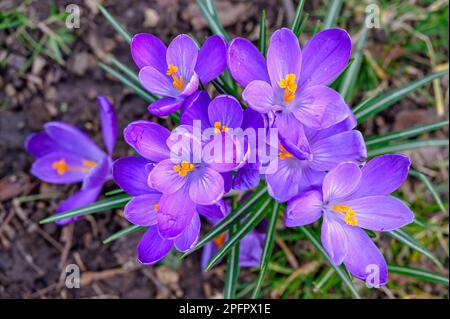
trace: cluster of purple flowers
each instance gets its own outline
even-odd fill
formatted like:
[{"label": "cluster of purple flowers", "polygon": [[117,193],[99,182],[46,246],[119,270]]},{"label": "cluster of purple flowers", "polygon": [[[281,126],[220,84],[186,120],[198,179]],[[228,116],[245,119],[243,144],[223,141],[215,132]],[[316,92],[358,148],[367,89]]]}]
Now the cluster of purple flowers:
[{"label": "cluster of purple flowers", "polygon": [[[344,264],[355,277],[365,280],[375,266],[380,273],[380,285],[387,282],[386,261],[364,230],[389,231],[410,223],[415,216],[401,200],[388,196],[404,182],[411,162],[404,155],[384,155],[366,162],[367,154],[362,134],[355,129],[357,123],[353,113],[338,92],[328,87],[346,67],[350,58],[352,45],[350,36],[343,29],[330,29],[317,33],[301,51],[298,39],[291,30],[283,28],[272,34],[266,59],[251,42],[243,38],[235,38],[229,44],[219,35],[210,36],[200,48],[189,35],[179,35],[167,47],[161,40],[151,34],[137,34],[131,41],[131,54],[139,70],[139,79],[143,87],[160,98],[148,107],[150,113],[159,117],[180,111],[180,126],[171,132],[159,124],[148,121],[131,122],[124,131],[124,139],[139,155],[119,159],[110,165],[115,136],[115,118],[108,102],[100,97],[105,144],[109,153],[102,152],[80,132],[66,124],[48,123],[44,132],[32,135],[27,142],[27,149],[38,158],[32,169],[33,174],[45,181],[53,183],[69,183],[83,180],[82,190],[60,206],[59,211],[91,202],[98,196],[102,183],[110,177],[133,198],[125,207],[125,216],[131,223],[148,228],[138,244],[138,259],[143,265],[159,262],[173,247],[185,253],[194,247],[199,237],[202,216],[214,225],[230,211],[224,196],[232,190],[248,190],[258,185],[264,178],[270,196],[280,203],[286,202],[285,226],[292,227],[315,223],[323,214],[322,243],[333,265]],[[265,228],[261,225],[242,240],[240,260],[242,266],[258,266]],[[243,89],[241,96],[219,95],[212,99],[203,86],[222,74],[226,68]],[[223,234],[204,248],[203,265],[223,243],[227,235]],[[273,131],[276,135],[275,142],[268,137]],[[251,131],[259,138],[249,138]]]}]

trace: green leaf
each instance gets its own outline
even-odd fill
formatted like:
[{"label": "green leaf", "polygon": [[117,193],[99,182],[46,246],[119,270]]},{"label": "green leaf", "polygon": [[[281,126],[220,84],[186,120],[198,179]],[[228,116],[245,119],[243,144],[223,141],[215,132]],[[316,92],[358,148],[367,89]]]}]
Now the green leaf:
[{"label": "green leaf", "polygon": [[[236,294],[236,288],[239,271],[239,242],[237,242],[230,251],[227,256],[227,260],[225,280],[224,291],[224,299],[234,299]],[[230,230],[230,237],[238,230],[238,225],[233,225]]]},{"label": "green leaf", "polygon": [[401,242],[411,248],[417,251],[427,257],[440,267],[442,267],[442,265],[440,261],[427,249],[420,244],[415,238],[405,231],[401,229],[397,229],[386,233],[388,234],[388,235],[397,240]]},{"label": "green leaf", "polygon": [[389,272],[392,273],[403,275],[419,279],[420,280],[442,284],[448,287],[449,285],[449,280],[448,276],[446,276],[425,270],[417,268],[410,267],[398,265],[389,264],[388,267]]},{"label": "green leaf", "polygon": [[107,11],[102,5],[98,4],[97,5],[99,9],[103,15],[111,25],[123,38],[126,42],[130,43],[132,38],[131,34]]},{"label": "green leaf", "polygon": [[434,147],[443,147],[449,145],[449,140],[445,139],[430,139],[428,140],[420,140],[408,142],[400,143],[383,147],[375,148],[369,148],[368,152],[368,156],[371,157],[388,153],[394,153],[406,151],[419,148]]},{"label": "green leaf", "polygon": [[259,49],[261,53],[262,53],[264,57],[266,53],[267,31],[266,11],[262,9],[261,15],[260,25],[259,40]]},{"label": "green leaf", "polygon": [[407,129],[393,132],[382,135],[370,137],[366,139],[366,145],[371,146],[377,144],[389,142],[396,140],[405,139],[418,136],[425,133],[437,130],[448,125],[449,125],[449,121],[441,121],[431,124],[427,125],[423,125]]},{"label": "green leaf", "polygon": [[257,210],[251,213],[232,235],[230,234],[228,239],[226,242],[211,259],[206,266],[205,271],[208,271],[226,255],[231,248],[243,238],[260,223],[267,213],[266,209],[272,200],[273,199],[268,198],[263,202],[261,206],[258,206]]},{"label": "green leaf", "polygon": [[131,80],[138,84],[140,83],[139,80],[137,73],[134,71],[128,66],[124,64],[118,60],[114,57],[113,56],[109,56],[108,58],[112,64],[118,68],[121,71]]},{"label": "green leaf", "polygon": [[442,212],[447,213],[447,210],[439,194],[433,185],[427,177],[422,173],[415,170],[410,170],[409,173],[410,175],[419,179],[423,182],[430,192],[439,207]]},{"label": "green leaf", "polygon": [[63,219],[76,217],[105,211],[110,210],[116,208],[125,206],[131,198],[131,196],[126,194],[122,194],[117,196],[98,201],[94,203],[87,205],[71,210],[57,214],[51,216],[44,219],[38,223],[43,224],[54,222]]},{"label": "green leaf", "polygon": [[261,264],[260,269],[253,292],[252,297],[254,299],[258,298],[262,285],[265,275],[268,269],[270,259],[272,254],[276,233],[276,224],[278,219],[279,211],[279,207],[278,203],[274,201],[274,205],[268,224],[264,241],[261,257]]},{"label": "green leaf", "polygon": [[448,74],[448,70],[444,70],[439,72],[433,73],[421,79],[407,84],[400,88],[395,89],[379,96],[370,101],[370,103],[366,103],[364,102],[354,108],[353,110],[357,119],[360,124],[365,121],[369,118],[377,114],[397,102],[410,93],[423,86],[431,82],[435,79],[443,76]]},{"label": "green leaf", "polygon": [[198,242],[196,246],[182,256],[182,258],[193,252],[199,249],[222,233],[230,228],[234,224],[240,221],[248,211],[260,198],[264,197],[264,195],[268,196],[266,187],[261,187],[248,197],[246,201],[237,207],[237,209],[229,214],[223,219],[212,229]]},{"label": "green leaf", "polygon": [[300,0],[297,6],[295,14],[290,27],[294,34],[298,37],[299,37],[300,33],[301,19],[302,14],[304,6],[305,0]]},{"label": "green leaf", "polygon": [[106,238],[102,243],[105,244],[107,244],[116,240],[120,238],[128,235],[137,231],[141,231],[146,229],[146,227],[139,226],[135,225],[132,225],[119,231]]},{"label": "green leaf", "polygon": [[230,38],[223,27],[219,21],[215,7],[215,5],[213,1],[209,0],[209,4],[208,1],[202,0],[196,0],[196,3],[199,8],[202,15],[204,17],[208,24],[214,34],[217,34],[223,36],[229,43],[230,39]]},{"label": "green leaf", "polygon": [[337,19],[341,9],[343,2],[342,0],[334,0],[332,1],[331,2],[331,6],[326,17],[323,25],[323,29],[328,29],[333,27],[336,25]]},{"label": "green leaf", "polygon": [[106,193],[105,192],[105,196],[110,196],[122,193],[125,192],[122,189],[118,188],[119,189],[115,189],[110,191]]},{"label": "green leaf", "polygon": [[354,286],[351,280],[342,266],[336,266],[329,262],[328,256],[326,252],[321,244],[319,238],[310,228],[306,226],[301,226],[300,228],[304,233],[313,246],[320,252],[331,266],[336,272],[342,280],[344,284],[348,287],[352,295],[357,299],[361,298],[358,292]]}]

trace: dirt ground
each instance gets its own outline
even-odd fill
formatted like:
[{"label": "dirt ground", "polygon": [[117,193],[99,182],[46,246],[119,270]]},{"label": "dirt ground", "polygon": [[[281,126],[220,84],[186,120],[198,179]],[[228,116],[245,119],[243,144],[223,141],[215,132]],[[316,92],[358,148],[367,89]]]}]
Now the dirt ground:
[{"label": "dirt ground", "polygon": [[[71,3],[79,4],[82,10],[80,28],[75,30],[75,40],[70,44],[71,52],[64,56],[64,64],[59,64],[45,56],[38,56],[26,74],[18,75],[30,52],[11,32],[0,30],[0,48],[7,48],[8,54],[6,65],[0,67],[0,146],[0,256],[0,298],[184,298],[220,297],[223,281],[224,265],[217,267],[207,275],[200,271],[200,254],[196,253],[184,260],[176,271],[172,266],[178,262],[174,257],[158,267],[142,267],[135,262],[135,246],[141,234],[137,233],[108,245],[100,243],[104,238],[128,225],[121,215],[121,210],[97,214],[64,228],[51,224],[39,226],[38,221],[48,215],[66,195],[77,190],[77,186],[57,186],[41,183],[28,173],[33,158],[24,152],[23,143],[28,134],[42,129],[44,123],[51,120],[66,121],[84,130],[101,145],[101,135],[96,100],[96,95],[106,95],[114,102],[118,116],[120,133],[131,120],[150,119],[145,102],[102,70],[97,63],[110,53],[123,62],[133,66],[128,46],[115,32],[93,5],[94,1],[55,1],[60,9]],[[161,0],[139,1],[103,1],[103,5],[133,33],[144,32],[155,33],[167,43],[175,34],[187,32],[202,40],[209,34],[206,24],[191,0]],[[251,2],[219,1],[219,10],[227,12],[222,21],[232,36],[240,35],[258,39],[257,26],[261,9],[266,7],[270,29],[274,30],[277,26],[286,25],[293,13],[288,1],[260,0]],[[437,119],[434,111],[423,107],[418,103],[403,102],[363,128],[366,133],[405,128],[418,123],[432,122]],[[67,289],[64,284],[65,266],[72,263],[77,264],[82,272],[81,289]],[[31,1],[26,8],[26,13],[38,22],[49,16],[49,1]],[[414,155],[423,163],[446,154],[440,151],[433,153],[425,152]],[[129,151],[119,134],[115,157],[125,156]],[[0,10],[10,10],[23,1],[2,0]],[[306,10],[320,6],[320,1],[307,1]],[[441,131],[436,136],[445,136],[449,132]],[[105,190],[115,187],[112,182]]]}]

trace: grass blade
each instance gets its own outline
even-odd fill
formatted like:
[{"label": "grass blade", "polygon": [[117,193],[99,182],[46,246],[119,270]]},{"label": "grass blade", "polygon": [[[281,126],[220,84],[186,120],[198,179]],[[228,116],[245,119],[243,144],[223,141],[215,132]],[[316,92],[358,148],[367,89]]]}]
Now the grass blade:
[{"label": "grass blade", "polygon": [[267,26],[266,15],[266,11],[263,9],[261,13],[260,27],[259,38],[259,49],[261,53],[262,53],[264,57],[266,53],[267,33]]},{"label": "grass blade", "polygon": [[415,238],[405,231],[400,229],[398,229],[393,231],[387,232],[388,235],[397,240],[401,242],[411,248],[417,251],[427,257],[440,267],[442,267],[442,265],[440,261],[427,249],[420,244]]},{"label": "grass blade", "polygon": [[215,11],[215,5],[213,7],[210,3],[210,5],[207,4],[205,0],[196,0],[196,3],[199,8],[202,15],[204,17],[213,33],[216,34],[223,36],[229,43],[230,39],[230,38],[223,27],[220,23],[218,19],[216,11],[213,15],[213,13],[209,10],[212,9]]},{"label": "grass blade", "polygon": [[367,119],[384,110],[390,106],[397,102],[410,93],[423,86],[431,82],[435,79],[443,76],[449,73],[447,69],[443,71],[437,72],[431,74],[421,79],[407,84],[400,88],[393,90],[373,99],[370,103],[362,103],[354,108],[354,112],[357,119],[359,123],[366,121]]},{"label": "grass blade", "polygon": [[237,243],[252,230],[262,221],[266,214],[266,209],[272,200],[273,199],[267,198],[258,209],[254,212],[250,213],[250,214],[240,226],[239,224],[238,230],[231,235],[229,235],[229,238],[226,242],[211,259],[206,266],[205,271],[208,271],[226,255],[230,250]]},{"label": "grass blade", "polygon": [[342,280],[344,284],[348,287],[352,295],[357,299],[361,298],[358,292],[354,286],[351,280],[344,269],[340,266],[336,266],[330,263],[326,252],[320,242],[317,236],[310,228],[306,226],[299,227],[304,233],[313,246],[319,251],[334,269],[339,276]]},{"label": "grass blade", "polygon": [[389,273],[393,273],[403,275],[419,279],[420,280],[442,284],[448,287],[449,285],[449,277],[425,270],[417,268],[403,266],[390,264],[388,266]]},{"label": "grass blade", "polygon": [[439,194],[433,185],[427,177],[422,173],[414,170],[410,170],[409,173],[410,175],[419,179],[423,182],[428,189],[442,212],[447,213],[447,210]]},{"label": "grass blade", "polygon": [[[224,299],[234,299],[236,294],[236,288],[239,271],[239,242],[237,242],[232,248],[229,253],[227,257],[226,274],[225,278],[224,293]],[[233,225],[230,230],[230,237],[238,230],[238,225]]]},{"label": "grass blade", "polygon": [[304,6],[305,0],[300,0],[299,4],[297,6],[294,18],[293,19],[291,25],[291,29],[298,38],[300,34],[300,28],[302,19],[301,18]]},{"label": "grass blade", "polygon": [[87,205],[71,210],[50,216],[50,217],[45,218],[38,223],[45,224],[57,221],[63,219],[69,218],[86,215],[109,210],[116,208],[125,206],[131,198],[131,196],[126,194],[122,194],[117,196],[98,201],[94,203]]},{"label": "grass blade", "polygon": [[130,33],[109,13],[102,5],[98,4],[97,5],[99,9],[103,15],[111,25],[123,38],[123,39],[129,43],[131,42],[132,37]]},{"label": "grass blade", "polygon": [[105,196],[110,196],[122,193],[125,192],[122,189],[118,188],[119,189],[115,189],[110,191],[106,193],[105,192]]},{"label": "grass blade", "polygon": [[384,147],[374,148],[368,150],[368,156],[371,157],[388,153],[393,153],[406,151],[419,148],[434,147],[443,147],[449,145],[449,140],[445,139],[430,139],[428,140],[420,140],[390,145]]},{"label": "grass blade", "polygon": [[367,138],[366,143],[367,146],[371,146],[377,144],[384,143],[396,140],[405,139],[418,136],[425,133],[437,130],[448,125],[449,125],[449,121],[440,121],[432,124],[414,127],[409,129],[401,130],[393,132],[378,136],[371,137]]},{"label": "grass blade", "polygon": [[273,208],[268,224],[262,252],[261,257],[261,264],[260,269],[252,295],[252,298],[255,299],[259,296],[263,281],[268,268],[269,262],[272,254],[276,233],[276,225],[278,218],[279,210],[279,206],[277,202],[274,202]]},{"label": "grass blade", "polygon": [[128,235],[134,232],[147,229],[145,227],[134,225],[132,225],[119,231],[111,235],[101,242],[104,244],[107,244],[112,242],[120,238]]},{"label": "grass blade", "polygon": [[113,56],[109,56],[108,58],[110,62],[122,72],[126,75],[127,75],[129,79],[137,83],[137,84],[141,83],[139,81],[138,75],[131,69],[126,65],[121,62],[114,57]]},{"label": "grass blade", "polygon": [[343,2],[342,0],[334,0],[332,1],[331,2],[331,6],[326,17],[323,25],[323,29],[328,29],[333,27],[336,25],[337,19],[341,9]]}]

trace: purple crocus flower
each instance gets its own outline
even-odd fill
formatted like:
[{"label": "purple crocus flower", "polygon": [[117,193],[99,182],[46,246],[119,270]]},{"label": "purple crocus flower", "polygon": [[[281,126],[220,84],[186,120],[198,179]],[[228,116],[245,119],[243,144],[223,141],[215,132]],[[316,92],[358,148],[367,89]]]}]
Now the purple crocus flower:
[{"label": "purple crocus flower", "polygon": [[377,284],[384,285],[387,281],[387,265],[383,256],[363,229],[367,229],[375,231],[389,231],[397,229],[412,222],[414,216],[410,209],[400,200],[389,195],[397,189],[407,177],[410,164],[410,159],[402,155],[383,155],[372,159],[364,165],[361,170],[355,163],[341,163],[329,172],[324,179],[321,190],[312,190],[301,193],[289,201],[286,209],[285,220],[286,226],[291,227],[309,224],[314,222],[323,216],[321,240],[331,262],[335,265],[343,263],[354,276],[362,280],[366,280],[370,274],[378,272],[379,276]]},{"label": "purple crocus flower", "polygon": [[182,34],[173,39],[167,48],[160,39],[150,34],[141,33],[134,36],[131,42],[131,53],[136,65],[140,68],[139,79],[144,88],[152,93],[164,97],[152,103],[148,108],[149,112],[157,116],[163,116],[174,112],[183,106],[185,99],[198,90],[199,83],[206,84],[221,74],[226,66],[226,55],[227,43],[222,37],[215,35],[208,38],[199,50],[193,39],[187,35]]},{"label": "purple crocus flower", "polygon": [[[125,207],[124,212],[125,218],[133,224],[148,228],[140,240],[137,246],[138,261],[145,265],[152,265],[164,258],[173,247],[182,252],[187,252],[195,245],[199,237],[201,225],[199,215],[195,214],[192,219],[181,234],[175,238],[171,239],[164,238],[159,234],[157,225],[160,203],[163,194],[149,187],[147,182],[149,174],[155,166],[152,162],[142,157],[130,156],[118,160],[114,162],[112,171],[114,180],[126,193],[132,195],[132,199]],[[209,218],[217,218],[224,215],[225,205],[223,201],[219,201],[216,205],[208,206],[197,206],[197,212]]]},{"label": "purple crocus flower", "polygon": [[[25,142],[25,149],[36,158],[31,169],[32,174],[43,181],[54,184],[69,184],[82,182],[81,190],[71,196],[60,204],[55,213],[59,213],[92,203],[96,200],[99,195],[104,183],[111,178],[112,155],[117,135],[116,115],[113,107],[106,97],[99,96],[98,100],[101,116],[103,140],[107,153],[103,152],[90,138],[77,128],[69,124],[61,122],[50,122],[44,125],[44,131],[31,134]],[[56,222],[62,225],[73,221],[79,218],[69,218]]]},{"label": "purple crocus flower", "polygon": [[[324,129],[340,122],[348,116],[348,107],[340,95],[335,91],[327,86],[341,73],[347,64],[351,53],[351,38],[345,30],[339,29],[329,29],[318,33],[307,43],[302,53],[296,36],[290,29],[282,28],[274,33],[271,38],[267,53],[267,62],[255,46],[248,40],[241,38],[236,38],[229,44],[227,59],[229,70],[234,79],[245,88],[242,94],[242,98],[250,107],[259,112],[269,114],[272,119],[275,113],[275,122],[279,122],[277,126],[287,121],[284,117],[293,115],[289,121],[301,123],[308,127]],[[289,130],[296,130],[299,126],[294,124]]]}]

